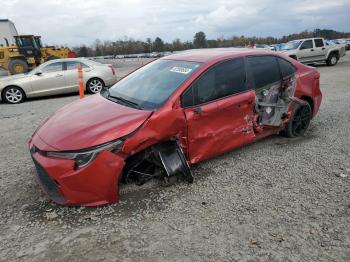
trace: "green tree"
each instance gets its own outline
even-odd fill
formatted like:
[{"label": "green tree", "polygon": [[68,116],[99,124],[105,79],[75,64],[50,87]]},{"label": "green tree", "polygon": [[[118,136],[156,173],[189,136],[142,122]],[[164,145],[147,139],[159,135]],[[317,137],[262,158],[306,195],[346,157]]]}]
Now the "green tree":
[{"label": "green tree", "polygon": [[154,40],[153,45],[153,50],[157,52],[161,52],[164,51],[164,44],[163,40],[159,37],[158,37]]},{"label": "green tree", "polygon": [[102,52],[99,46],[96,46],[95,51],[95,56],[101,56],[102,54]]},{"label": "green tree", "polygon": [[147,52],[151,53],[152,51],[152,42],[151,38],[147,38],[146,41],[147,45],[146,43],[147,47]]},{"label": "green tree", "polygon": [[207,43],[206,36],[204,32],[200,31],[201,32],[197,32],[194,37],[193,44],[195,48],[203,48],[207,47]]},{"label": "green tree", "polygon": [[183,45],[180,39],[179,38],[175,39],[172,43],[172,50],[175,51],[179,51],[183,50]]},{"label": "green tree", "polygon": [[88,57],[89,55],[87,47],[84,45],[80,47],[78,51],[78,57]]}]

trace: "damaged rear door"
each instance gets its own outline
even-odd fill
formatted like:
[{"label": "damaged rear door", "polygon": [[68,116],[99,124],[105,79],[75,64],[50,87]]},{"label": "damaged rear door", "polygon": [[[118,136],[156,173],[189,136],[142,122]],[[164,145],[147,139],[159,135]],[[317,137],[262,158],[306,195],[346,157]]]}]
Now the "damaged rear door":
[{"label": "damaged rear door", "polygon": [[294,96],[296,85],[296,79],[294,75],[296,71],[296,69],[291,63],[284,59],[273,56],[266,55],[264,56],[251,56],[247,57],[250,72],[252,76],[256,92],[255,107],[255,111],[257,122],[253,123],[258,126],[257,130],[262,127],[280,127],[288,116],[288,110],[293,100],[295,100]]},{"label": "damaged rear door", "polygon": [[187,122],[188,130],[188,150],[191,163],[195,163],[199,161],[219,154],[238,146],[252,141],[254,137],[253,126],[253,114],[255,95],[254,90],[248,90],[246,82],[245,59],[242,57],[225,61],[215,65],[202,74],[182,95],[182,103]]}]

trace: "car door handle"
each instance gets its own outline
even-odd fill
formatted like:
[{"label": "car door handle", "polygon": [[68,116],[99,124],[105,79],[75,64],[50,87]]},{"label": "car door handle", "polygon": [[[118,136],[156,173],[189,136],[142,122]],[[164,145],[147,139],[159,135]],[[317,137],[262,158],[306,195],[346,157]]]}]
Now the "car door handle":
[{"label": "car door handle", "polygon": [[57,74],[56,77],[62,77],[64,75],[62,74]]},{"label": "car door handle", "polygon": [[314,49],[309,50],[312,51],[314,51]]},{"label": "car door handle", "polygon": [[199,107],[195,107],[193,110],[193,112],[197,114],[201,114],[202,113],[202,109]]},{"label": "car door handle", "polygon": [[325,47],[323,47],[322,50],[325,50]]}]

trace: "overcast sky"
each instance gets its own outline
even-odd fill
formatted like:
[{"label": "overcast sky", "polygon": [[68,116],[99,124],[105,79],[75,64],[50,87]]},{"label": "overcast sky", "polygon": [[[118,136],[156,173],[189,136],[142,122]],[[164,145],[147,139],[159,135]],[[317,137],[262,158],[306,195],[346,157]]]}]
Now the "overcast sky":
[{"label": "overcast sky", "polygon": [[8,18],[14,22],[20,34],[33,34],[42,35],[44,44],[64,44],[69,45],[92,44],[96,38],[103,40],[113,40],[122,39],[126,36],[136,39],[144,40],[148,37],[154,39],[157,35],[167,41],[171,41],[176,38],[184,40],[191,40],[196,31],[203,31],[207,34],[207,38],[229,37],[235,35],[258,36],[273,36],[278,37],[307,29],[324,28],[350,32],[350,0],[274,0],[208,0],[204,1],[192,0],[102,0],[2,0],[0,10],[0,18]]}]

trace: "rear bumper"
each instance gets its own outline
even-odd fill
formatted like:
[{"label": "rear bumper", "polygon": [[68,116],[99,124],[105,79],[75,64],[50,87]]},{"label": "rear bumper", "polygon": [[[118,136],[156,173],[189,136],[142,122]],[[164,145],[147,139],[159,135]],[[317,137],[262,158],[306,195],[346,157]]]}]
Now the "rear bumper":
[{"label": "rear bumper", "polygon": [[313,111],[313,118],[318,113],[322,100],[322,93],[320,89],[320,76],[319,72],[317,72],[318,76],[315,80],[314,82],[313,91],[313,98],[314,102]]},{"label": "rear bumper", "polygon": [[54,202],[61,205],[75,205],[92,206],[101,205],[109,203],[114,203],[119,201],[119,191],[118,187],[120,175],[124,166],[124,159],[121,157],[108,151],[101,152],[88,166],[75,170],[73,160],[68,160],[49,158],[43,155],[35,146],[33,142],[30,142],[31,153],[36,169],[35,179],[44,193]]}]

